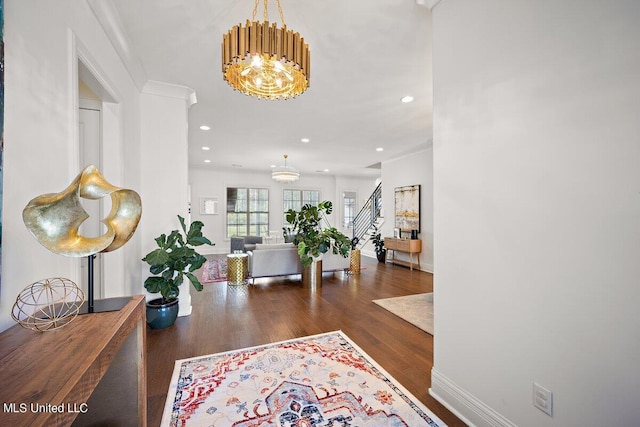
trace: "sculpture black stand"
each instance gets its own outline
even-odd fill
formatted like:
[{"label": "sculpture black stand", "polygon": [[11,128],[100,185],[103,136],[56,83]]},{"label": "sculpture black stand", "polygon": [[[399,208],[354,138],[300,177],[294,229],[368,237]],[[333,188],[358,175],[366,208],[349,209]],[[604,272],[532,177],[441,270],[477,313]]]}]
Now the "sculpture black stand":
[{"label": "sculpture black stand", "polygon": [[94,301],[94,260],[97,255],[93,254],[87,256],[88,266],[88,291],[87,300],[82,305],[78,314],[88,314],[121,310],[132,298],[130,297],[120,297],[97,300]]}]

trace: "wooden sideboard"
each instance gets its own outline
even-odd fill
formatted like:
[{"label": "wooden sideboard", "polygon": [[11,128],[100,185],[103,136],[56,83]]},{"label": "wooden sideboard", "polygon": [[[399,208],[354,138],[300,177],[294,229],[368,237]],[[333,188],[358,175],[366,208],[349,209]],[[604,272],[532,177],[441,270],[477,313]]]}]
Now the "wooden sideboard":
[{"label": "wooden sideboard", "polygon": [[[384,237],[384,246],[387,250],[387,261],[398,264],[407,265],[413,270],[414,260],[414,254],[417,254],[417,261],[418,269],[420,269],[420,257],[419,255],[422,250],[422,241],[418,239],[408,239],[389,237]],[[396,252],[403,252],[409,254],[409,262],[396,259]],[[389,256],[391,251],[391,258]]]},{"label": "wooden sideboard", "polygon": [[146,426],[146,328],[144,295],[133,296],[121,310],[108,312],[79,315],[67,325],[59,329],[46,332],[35,332],[16,325],[0,333],[0,399],[3,405],[2,419],[3,425],[24,426],[110,425],[127,426],[131,425]]}]

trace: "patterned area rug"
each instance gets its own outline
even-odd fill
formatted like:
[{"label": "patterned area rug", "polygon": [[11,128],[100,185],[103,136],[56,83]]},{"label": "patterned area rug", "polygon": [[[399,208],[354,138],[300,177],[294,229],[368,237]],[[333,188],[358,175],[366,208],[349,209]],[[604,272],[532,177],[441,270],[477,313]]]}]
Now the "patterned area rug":
[{"label": "patterned area rug", "polygon": [[223,281],[227,281],[227,261],[226,256],[222,256],[209,259],[202,267],[201,283],[209,283]]},{"label": "patterned area rug", "polygon": [[223,426],[246,427],[279,426],[284,427],[409,427],[432,426],[442,427],[447,426],[340,331],[328,333],[223,353],[176,361],[163,415],[162,426]]},{"label": "patterned area rug", "polygon": [[433,335],[433,293],[424,293],[420,294],[385,299],[373,300],[374,303],[380,306],[406,321],[432,335]]}]

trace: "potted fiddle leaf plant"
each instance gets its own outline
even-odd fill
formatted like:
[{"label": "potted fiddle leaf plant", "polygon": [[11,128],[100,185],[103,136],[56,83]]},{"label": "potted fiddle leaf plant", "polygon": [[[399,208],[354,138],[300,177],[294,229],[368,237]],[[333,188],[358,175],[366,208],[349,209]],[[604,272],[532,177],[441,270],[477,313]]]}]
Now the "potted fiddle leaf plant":
[{"label": "potted fiddle leaf plant", "polygon": [[351,247],[351,242],[349,238],[334,227],[330,226],[327,216],[332,213],[332,203],[328,201],[322,201],[316,206],[306,203],[299,212],[291,209],[286,213],[287,226],[283,227],[284,239],[292,240],[297,249],[303,268],[302,280],[303,286],[312,288],[321,286],[322,272],[321,255],[329,251],[347,258]]},{"label": "potted fiddle leaf plant", "polygon": [[151,328],[160,329],[171,326],[177,318],[180,287],[185,280],[189,281],[198,292],[204,288],[193,272],[205,264],[206,258],[197,252],[194,247],[205,245],[213,245],[209,239],[203,236],[202,229],[204,225],[201,221],[193,221],[187,230],[184,218],[178,215],[182,231],[172,230],[169,235],[162,234],[154,240],[158,247],[146,255],[142,260],[148,264],[152,275],[145,280],[144,285],[147,291],[151,293],[159,293],[161,297],[147,301],[147,322]]}]

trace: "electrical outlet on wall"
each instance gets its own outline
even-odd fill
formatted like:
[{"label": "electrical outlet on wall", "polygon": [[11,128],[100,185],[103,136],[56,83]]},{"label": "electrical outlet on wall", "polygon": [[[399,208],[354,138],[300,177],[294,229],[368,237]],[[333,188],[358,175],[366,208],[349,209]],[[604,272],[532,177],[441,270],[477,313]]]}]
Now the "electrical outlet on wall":
[{"label": "electrical outlet on wall", "polygon": [[537,408],[551,417],[553,416],[553,393],[549,390],[534,382],[533,385],[533,405]]}]

